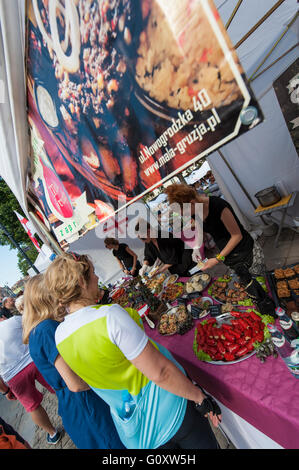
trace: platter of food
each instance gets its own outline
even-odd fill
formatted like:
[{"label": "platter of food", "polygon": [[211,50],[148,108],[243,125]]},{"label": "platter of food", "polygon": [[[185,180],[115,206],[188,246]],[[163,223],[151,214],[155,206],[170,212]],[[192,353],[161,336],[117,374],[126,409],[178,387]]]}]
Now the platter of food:
[{"label": "platter of food", "polygon": [[264,316],[253,310],[242,312],[232,310],[230,313],[226,313],[213,318],[209,318],[197,323],[194,336],[193,351],[199,360],[213,364],[219,365],[234,364],[247,359],[256,353],[256,349],[263,343],[269,333],[266,326],[270,320],[268,316]]},{"label": "platter of food", "polygon": [[294,264],[280,268],[275,269],[268,274],[268,280],[270,276],[270,282],[269,282],[273,296],[277,299],[277,303],[288,302],[293,300],[298,301],[299,297],[299,263]]},{"label": "platter of food", "polygon": [[188,331],[193,327],[193,322],[192,318],[186,308],[186,307],[182,305],[177,306],[172,308],[165,313],[161,315],[160,320],[158,326],[158,330],[161,335],[173,335],[177,333],[182,335]]},{"label": "platter of food", "polygon": [[212,299],[208,297],[205,297],[199,296],[192,299],[191,300],[191,305],[195,305],[199,307],[203,310],[207,310],[213,303]]},{"label": "platter of food", "polygon": [[161,267],[158,266],[154,267],[150,272],[149,270],[148,277],[148,278],[152,278],[156,276],[157,275],[160,268]]},{"label": "platter of food", "polygon": [[185,288],[186,294],[190,294],[194,292],[200,292],[204,290],[207,287],[211,280],[211,276],[209,274],[205,273],[198,273],[194,275],[186,282]]},{"label": "platter of food", "polygon": [[182,295],[184,292],[184,285],[181,283],[174,283],[167,286],[166,286],[161,295],[161,300],[165,302],[172,302]]},{"label": "platter of food", "polygon": [[160,273],[162,274],[159,274],[154,277],[150,278],[147,280],[145,282],[146,287],[154,293],[159,294],[162,292],[164,282],[167,277],[168,276],[164,273]]},{"label": "platter of food", "polygon": [[174,283],[178,280],[179,276],[176,274],[171,274],[170,276],[166,277],[166,278],[163,285],[165,286],[163,287],[167,287],[167,286]]},{"label": "platter of food", "polygon": [[235,281],[229,276],[224,276],[215,280],[211,285],[208,290],[208,294],[216,301],[222,304],[230,304],[234,306],[254,306],[252,299],[249,298],[247,292],[246,294],[245,288],[241,286],[239,282]]},{"label": "platter of food", "polygon": [[124,295],[126,291],[125,290],[125,289],[121,287],[122,288],[119,288],[115,289],[110,292],[110,297],[114,300],[115,300],[119,298],[123,295]]}]

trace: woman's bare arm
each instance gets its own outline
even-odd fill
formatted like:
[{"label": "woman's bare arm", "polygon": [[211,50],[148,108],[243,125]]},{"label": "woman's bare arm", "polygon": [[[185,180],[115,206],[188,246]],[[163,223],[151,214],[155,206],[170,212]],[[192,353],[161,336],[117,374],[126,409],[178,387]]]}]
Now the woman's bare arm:
[{"label": "woman's bare arm", "polygon": [[61,376],[65,382],[70,391],[75,392],[79,392],[89,390],[90,388],[68,365],[60,355],[58,355],[55,361],[54,365]]},{"label": "woman's bare arm", "polygon": [[227,208],[226,208],[222,211],[221,218],[221,219],[223,223],[230,234],[232,236],[226,245],[222,250],[220,254],[223,256],[227,256],[239,243],[242,239],[243,237],[241,231],[237,222],[234,216],[231,211]]}]

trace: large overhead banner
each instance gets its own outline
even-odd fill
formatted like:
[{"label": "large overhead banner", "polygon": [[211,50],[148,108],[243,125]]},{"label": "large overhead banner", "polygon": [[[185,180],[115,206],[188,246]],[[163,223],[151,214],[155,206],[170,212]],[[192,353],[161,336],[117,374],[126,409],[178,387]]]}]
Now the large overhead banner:
[{"label": "large overhead banner", "polygon": [[27,63],[28,113],[32,145],[30,191],[40,203],[59,240],[71,239],[96,225],[101,220],[141,197],[194,162],[262,121],[261,112],[246,82],[243,72],[212,0],[29,0],[27,15]]}]

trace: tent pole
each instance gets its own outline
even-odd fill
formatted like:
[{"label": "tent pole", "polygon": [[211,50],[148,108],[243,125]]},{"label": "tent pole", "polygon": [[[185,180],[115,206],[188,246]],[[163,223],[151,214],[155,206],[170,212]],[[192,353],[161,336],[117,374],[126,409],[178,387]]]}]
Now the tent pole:
[{"label": "tent pole", "polygon": [[29,265],[37,274],[41,273],[39,271],[34,264],[26,254],[22,248],[21,248],[20,244],[16,242],[16,241],[10,233],[2,223],[0,223],[0,228],[3,232],[5,235],[18,250]]},{"label": "tent pole", "polygon": [[[256,203],[255,205],[254,203],[246,189],[241,182],[229,163],[228,162],[221,151],[222,150],[217,150],[221,158],[229,169],[232,174],[245,194],[247,198],[251,204],[254,209],[254,211],[257,207]],[[260,217],[265,225],[267,225],[262,216]]]},{"label": "tent pole", "polygon": [[45,237],[48,241],[50,245],[53,249],[57,255],[65,254],[64,253],[64,252],[60,246],[56,241],[54,238],[48,231],[44,225],[36,215],[31,211],[28,212],[28,213],[40,230]]},{"label": "tent pole", "polygon": [[299,43],[298,43],[294,45],[278,58],[274,61],[268,66],[265,68],[259,73],[252,78],[249,78],[249,82],[252,82],[265,72],[290,52],[294,49],[299,46]]},{"label": "tent pole", "polygon": [[244,0],[239,0],[230,17],[225,26],[226,29],[228,29],[232,21],[243,1]]},{"label": "tent pole", "polygon": [[236,50],[258,27],[282,4],[285,0],[279,0],[260,20],[242,37],[234,47]]},{"label": "tent pole", "polygon": [[268,57],[272,54],[273,51],[277,46],[284,36],[288,31],[291,26],[297,18],[299,14],[298,12],[297,12],[294,17],[291,21],[287,26],[286,28],[279,38],[274,44],[270,50],[260,64],[252,74],[249,78],[249,81],[252,81],[253,78],[258,71],[266,61]]}]

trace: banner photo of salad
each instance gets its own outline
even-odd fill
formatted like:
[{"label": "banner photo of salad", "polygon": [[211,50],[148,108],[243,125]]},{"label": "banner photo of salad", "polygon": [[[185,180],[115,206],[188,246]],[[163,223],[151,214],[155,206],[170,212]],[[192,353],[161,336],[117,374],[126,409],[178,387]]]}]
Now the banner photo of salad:
[{"label": "banner photo of salad", "polygon": [[31,134],[31,167],[29,192],[38,200],[59,241],[78,236],[127,205],[135,201],[196,161],[262,121],[261,111],[248,86],[242,69],[214,5],[211,0],[88,0],[27,0],[27,52],[26,61],[27,77],[28,117]]}]

